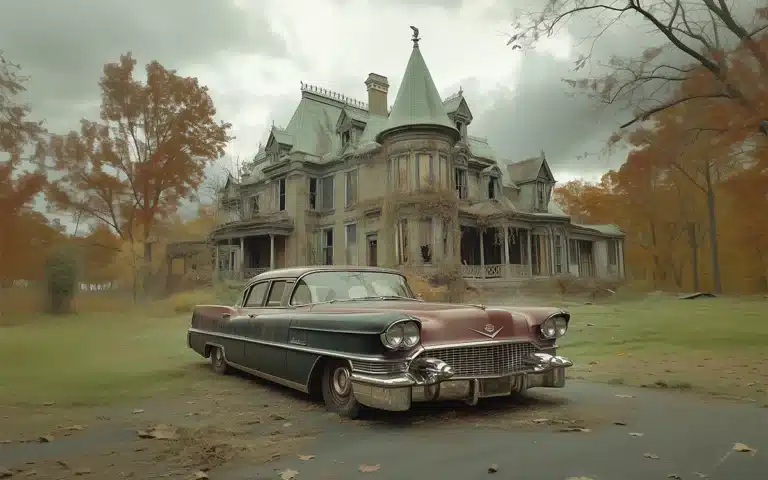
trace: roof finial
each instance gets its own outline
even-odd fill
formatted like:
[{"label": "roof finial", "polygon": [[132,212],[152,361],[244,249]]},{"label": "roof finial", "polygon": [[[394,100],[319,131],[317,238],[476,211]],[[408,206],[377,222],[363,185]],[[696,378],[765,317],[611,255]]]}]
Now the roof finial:
[{"label": "roof finial", "polygon": [[463,94],[463,89],[460,85],[459,91],[458,92],[459,96],[462,96]]},{"label": "roof finial", "polygon": [[412,40],[414,44],[414,48],[418,48],[418,43],[420,39],[419,34],[419,30],[418,28],[414,26],[410,26],[413,32]]}]

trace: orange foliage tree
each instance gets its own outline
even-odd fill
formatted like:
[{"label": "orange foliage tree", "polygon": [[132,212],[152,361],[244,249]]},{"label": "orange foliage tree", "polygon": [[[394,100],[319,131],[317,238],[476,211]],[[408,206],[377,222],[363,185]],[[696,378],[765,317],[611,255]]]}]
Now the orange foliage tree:
[{"label": "orange foliage tree", "polygon": [[146,65],[146,79],[144,83],[134,78],[135,59],[129,53],[122,56],[119,62],[106,64],[100,85],[102,95],[101,122],[82,120],[80,131],[52,137],[50,148],[57,169],[63,174],[47,191],[49,201],[59,209],[78,212],[105,224],[124,241],[143,245],[143,259],[149,265],[152,260],[151,247],[157,224],[174,212],[181,198],[193,198],[204,178],[204,169],[223,153],[229,138],[230,124],[216,121],[216,110],[206,87],[199,84],[196,78],[184,77],[154,61]]},{"label": "orange foliage tree", "polygon": [[[608,189],[605,180],[599,185],[567,185],[558,189],[558,197],[568,212],[613,218],[628,232],[627,267],[640,277],[648,277],[656,288],[697,289],[705,281],[715,291],[768,291],[768,228],[758,219],[759,213],[768,210],[768,143],[765,137],[756,135],[754,124],[759,115],[749,117],[741,102],[706,101],[683,102],[655,113],[652,123],[647,121],[622,137],[632,149],[625,164],[617,171],[605,174],[611,181]],[[690,97],[714,88],[715,79],[704,68],[692,66],[685,81],[681,82],[672,99]],[[768,87],[763,81],[750,84],[739,77],[751,100],[751,105],[767,116],[766,102]],[[729,56],[733,76],[740,72],[740,65],[747,65],[751,50],[738,46]],[[751,79],[752,70],[743,66],[744,78]],[[757,40],[760,46],[768,44],[764,35]],[[710,255],[700,255],[705,249]]]},{"label": "orange foliage tree", "polygon": [[34,261],[40,258],[40,250],[59,232],[50,225],[45,217],[31,209],[31,204],[46,182],[45,175],[39,171],[28,171],[44,157],[44,146],[40,139],[44,131],[40,123],[28,120],[29,107],[18,102],[18,96],[25,90],[24,83],[26,78],[22,77],[18,66],[7,61],[0,51],[0,286],[16,280],[37,278],[41,268],[40,262]]}]

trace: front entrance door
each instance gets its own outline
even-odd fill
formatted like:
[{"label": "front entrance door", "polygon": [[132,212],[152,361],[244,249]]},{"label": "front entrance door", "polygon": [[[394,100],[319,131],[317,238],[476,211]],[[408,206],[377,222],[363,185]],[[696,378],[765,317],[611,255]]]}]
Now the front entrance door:
[{"label": "front entrance door", "polygon": [[367,236],[367,248],[368,266],[378,266],[377,259],[377,235],[373,234]]}]

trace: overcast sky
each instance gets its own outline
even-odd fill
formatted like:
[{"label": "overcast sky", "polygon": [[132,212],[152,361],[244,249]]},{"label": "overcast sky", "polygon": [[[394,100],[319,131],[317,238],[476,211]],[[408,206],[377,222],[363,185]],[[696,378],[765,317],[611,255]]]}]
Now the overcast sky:
[{"label": "overcast sky", "polygon": [[[505,45],[516,8],[533,8],[538,0],[307,0],[135,0],[131,2],[96,0],[3,0],[0,21],[0,46],[8,59],[20,64],[31,78],[27,97],[35,117],[44,119],[50,131],[62,133],[77,127],[81,117],[98,119],[99,80],[104,62],[116,61],[121,53],[131,50],[142,65],[154,59],[184,75],[193,75],[210,88],[221,119],[233,123],[235,139],[228,153],[251,158],[273,122],[285,126],[300,98],[300,80],[365,101],[367,97],[364,81],[370,71],[389,77],[392,104],[411,50],[409,25],[420,28],[422,52],[443,98],[462,88],[475,117],[469,133],[488,138],[500,157],[514,162],[545,151],[559,182],[581,177],[593,179],[622,162],[622,156],[582,155],[600,152],[613,129],[629,117],[623,112],[604,112],[592,101],[570,90],[560,79],[570,76],[589,24],[572,22],[558,37],[542,42],[536,50],[516,51]],[[605,61],[609,55],[635,52],[647,37],[647,29],[618,28],[596,45],[595,56]]]}]

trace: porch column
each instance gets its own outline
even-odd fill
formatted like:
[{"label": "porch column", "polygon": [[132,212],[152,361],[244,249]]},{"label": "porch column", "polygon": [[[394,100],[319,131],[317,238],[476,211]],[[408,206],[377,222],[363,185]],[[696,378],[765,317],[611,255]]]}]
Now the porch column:
[{"label": "porch column", "polygon": [[244,280],[245,276],[245,264],[244,241],[244,237],[240,237],[240,241],[239,262],[238,260],[239,266],[239,278]]},{"label": "porch column", "polygon": [[480,252],[481,274],[481,278],[485,279],[486,275],[485,263],[484,252],[484,230],[480,228],[480,237],[479,235],[480,241]]},{"label": "porch column", "polygon": [[504,232],[504,269],[503,273],[504,277],[508,277],[509,275],[510,256],[509,251],[509,225],[505,224],[503,225]]},{"label": "porch column", "polygon": [[219,280],[219,268],[220,250],[219,243],[217,242],[215,243],[214,272],[214,278],[215,280]]},{"label": "porch column", "polygon": [[533,272],[532,265],[532,233],[533,229],[531,227],[528,231],[527,240],[527,247],[528,267],[528,271],[529,277],[532,277],[532,270]]},{"label": "porch column", "polygon": [[270,270],[274,270],[275,268],[275,243],[274,234],[270,234]]}]

